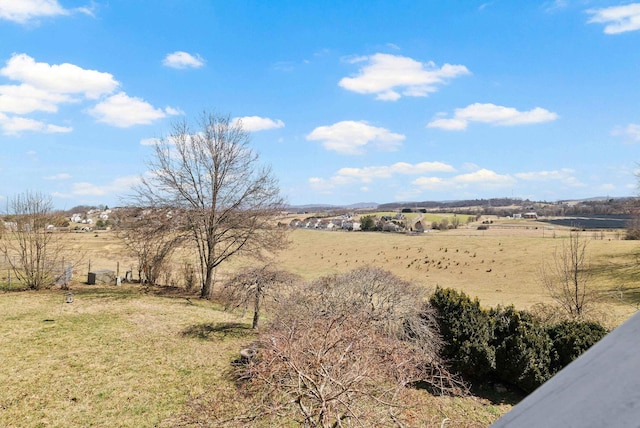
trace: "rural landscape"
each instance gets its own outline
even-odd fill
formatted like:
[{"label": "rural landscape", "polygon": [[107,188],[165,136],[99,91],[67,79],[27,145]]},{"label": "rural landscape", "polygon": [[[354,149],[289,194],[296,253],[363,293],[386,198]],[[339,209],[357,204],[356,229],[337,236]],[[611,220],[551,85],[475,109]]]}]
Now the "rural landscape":
[{"label": "rural landscape", "polygon": [[121,427],[186,428],[294,427],[311,428],[430,428],[570,425],[615,426],[638,420],[637,347],[629,346],[640,330],[640,119],[638,114],[640,2],[616,0],[463,1],[210,1],[0,0],[0,287],[0,427],[51,428]]},{"label": "rural landscape", "polygon": [[[451,349],[446,340],[460,333],[472,347],[471,337],[484,334],[488,345],[497,333],[478,322],[497,313],[517,313],[529,332],[554,331],[551,325],[587,325],[567,335],[584,344],[577,354],[640,308],[640,277],[637,270],[640,247],[633,237],[634,198],[553,203],[493,200],[406,207],[291,207],[271,213],[269,229],[279,231],[278,248],[267,244],[261,257],[240,252],[217,267],[210,295],[202,296],[203,278],[196,268],[196,251],[179,232],[181,222],[160,209],[79,207],[67,212],[49,211],[45,196],[27,193],[13,206],[24,210],[5,217],[1,244],[3,251],[0,303],[2,318],[1,354],[6,368],[1,375],[0,424],[7,426],[283,426],[489,426],[555,371],[505,378],[495,371],[501,348],[492,349],[493,361],[481,350]],[[586,298],[573,310],[565,310],[567,301],[544,282],[553,276],[555,262],[577,248],[585,250],[584,259],[571,268],[584,277],[576,287]],[[404,331],[416,311],[423,328],[429,327],[428,339],[400,338],[401,353],[381,335],[401,319]],[[19,274],[29,268],[9,260],[21,250],[37,249],[58,261],[50,270],[47,262],[30,277]],[[266,377],[263,357],[283,358],[283,353],[300,364],[292,378],[291,367],[280,367],[264,385],[252,382]],[[328,378],[311,379],[318,369],[304,355],[331,338],[333,347],[320,350],[329,358],[322,366]],[[381,373],[381,367],[393,368],[400,358],[418,371]],[[292,340],[284,350],[264,343],[284,333]],[[558,357],[550,342],[539,357],[552,367]],[[358,304],[367,304],[381,313],[360,319]],[[442,320],[444,313],[461,319],[460,332]],[[340,399],[324,397],[316,382],[320,381]],[[295,325],[305,325],[307,335],[297,336]],[[502,350],[507,360],[518,359],[509,348]],[[305,388],[288,384],[300,375]],[[371,352],[386,356],[382,360],[370,359]],[[366,289],[370,300],[359,301]],[[73,272],[62,275],[70,263]],[[379,325],[382,314],[388,325]]]}]

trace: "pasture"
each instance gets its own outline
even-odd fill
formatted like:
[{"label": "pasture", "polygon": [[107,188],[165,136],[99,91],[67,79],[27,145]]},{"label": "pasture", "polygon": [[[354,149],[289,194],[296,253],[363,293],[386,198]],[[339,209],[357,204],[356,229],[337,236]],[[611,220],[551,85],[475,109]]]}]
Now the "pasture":
[{"label": "pasture", "polygon": [[[555,250],[561,250],[562,242],[569,234],[569,228],[544,229],[539,223],[531,223],[530,229],[518,222],[518,229],[512,224],[493,225],[487,230],[479,230],[475,227],[462,227],[456,230],[438,231],[415,235],[385,233],[339,232],[308,230],[297,230],[291,233],[291,246],[276,257],[278,265],[307,279],[346,271],[362,265],[379,266],[405,279],[433,289],[437,286],[457,289],[479,298],[483,306],[512,305],[525,310],[538,303],[551,303],[540,280],[540,269],[543,263],[553,262]],[[631,315],[640,303],[640,271],[639,267],[640,243],[621,239],[621,231],[595,232],[581,232],[588,241],[587,249],[593,274],[592,285],[602,297],[601,307],[610,315],[609,324],[616,325]]]},{"label": "pasture", "polygon": [[[250,319],[222,311],[219,306],[175,287],[148,287],[135,284],[102,287],[85,285],[89,263],[92,269],[135,270],[135,263],[113,232],[69,233],[65,238],[84,259],[77,267],[71,289],[75,301],[65,304],[65,291],[57,289],[37,291],[0,291],[0,359],[4,364],[0,376],[0,426],[67,427],[110,426],[131,427],[216,426],[215,420],[242,410],[242,399],[225,373],[241,348],[253,340]],[[564,227],[546,228],[539,223],[495,223],[487,230],[478,230],[476,226],[414,235],[373,232],[294,230],[290,235],[290,246],[274,256],[275,265],[309,279],[346,271],[362,265],[380,266],[403,278],[432,289],[438,286],[456,288],[479,298],[484,307],[510,304],[523,309],[550,300],[537,277],[542,263],[550,260],[570,231]],[[615,326],[635,312],[640,302],[639,243],[622,240],[620,231],[582,233],[589,239],[588,252],[594,277],[592,285],[600,292],[602,308],[609,314],[608,325]],[[487,426],[517,402],[518,396],[487,391],[470,398],[435,397],[418,389],[410,395],[415,426],[438,426],[447,418],[447,426]],[[221,269],[219,279],[255,261],[236,259]],[[176,265],[172,278],[176,279],[180,271]]]}]

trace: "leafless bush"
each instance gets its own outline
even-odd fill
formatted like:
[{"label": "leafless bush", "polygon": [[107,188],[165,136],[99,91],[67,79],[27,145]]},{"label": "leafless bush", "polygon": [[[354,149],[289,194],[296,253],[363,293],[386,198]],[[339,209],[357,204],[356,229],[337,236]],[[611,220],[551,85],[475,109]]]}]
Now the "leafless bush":
[{"label": "leafless bush", "polygon": [[297,276],[283,270],[274,269],[270,264],[244,269],[226,281],[220,291],[215,294],[214,298],[222,303],[226,309],[242,309],[244,313],[251,306],[253,310],[253,317],[252,328],[257,330],[262,307],[286,297],[292,286],[300,280]]},{"label": "leafless bush", "polygon": [[304,426],[312,427],[347,426],[387,426],[402,425],[403,395],[409,386],[423,381],[442,392],[464,392],[464,386],[448,373],[438,355],[440,341],[434,317],[424,306],[425,291],[380,269],[364,267],[345,274],[325,277],[311,283],[302,290],[279,302],[269,327],[259,335],[255,345],[258,354],[251,363],[238,369],[237,376],[256,404],[255,412],[248,418],[264,417],[276,424],[280,417],[287,421],[293,419]]},{"label": "leafless bush", "polygon": [[123,241],[131,254],[137,258],[139,269],[138,274],[142,281],[155,284],[163,277],[168,286],[171,274],[171,258],[176,249],[185,241],[184,237],[176,232],[171,210],[165,209],[132,209],[128,217],[123,218],[118,231],[118,235]]},{"label": "leafless bush", "polygon": [[592,274],[587,250],[588,240],[580,235],[580,232],[571,232],[570,236],[562,243],[561,247],[555,249],[552,263],[542,264],[539,275],[541,281],[564,315],[571,319],[583,319],[590,316],[590,312],[594,310],[597,302],[597,295],[591,285]]},{"label": "leafless bush", "polygon": [[0,243],[0,251],[16,278],[30,289],[36,289],[53,286],[57,281],[63,288],[67,288],[73,266],[79,262],[81,255],[70,251],[61,235],[48,228],[57,216],[52,209],[52,202],[50,197],[37,192],[24,192],[10,199],[8,203],[8,208],[11,220],[7,224],[3,224],[4,233]]},{"label": "leafless bush", "polygon": [[185,288],[187,291],[191,291],[198,281],[197,277],[197,273],[195,267],[190,263],[184,262],[181,269],[181,274],[184,281]]}]

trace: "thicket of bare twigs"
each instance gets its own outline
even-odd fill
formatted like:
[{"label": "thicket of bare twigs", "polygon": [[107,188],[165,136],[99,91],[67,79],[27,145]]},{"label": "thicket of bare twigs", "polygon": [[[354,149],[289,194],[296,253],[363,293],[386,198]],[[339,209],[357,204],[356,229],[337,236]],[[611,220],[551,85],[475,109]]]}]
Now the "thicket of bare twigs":
[{"label": "thicket of bare twigs", "polygon": [[341,275],[328,276],[308,284],[278,303],[269,326],[259,334],[254,346],[256,357],[248,364],[239,366],[235,372],[239,387],[246,391],[254,405],[252,414],[226,422],[261,419],[274,423],[294,420],[304,426],[315,427],[344,426],[402,426],[403,396],[408,387],[423,383],[442,393],[465,394],[465,386],[446,370],[439,356],[440,341],[433,313],[425,303],[425,290],[404,281],[381,269],[366,267]]},{"label": "thicket of bare twigs", "polygon": [[253,312],[252,328],[257,330],[263,306],[271,307],[280,300],[286,297],[300,280],[298,276],[267,264],[261,266],[249,267],[225,281],[220,290],[214,293],[214,299],[223,304],[226,310],[241,309],[243,313],[251,308]]}]

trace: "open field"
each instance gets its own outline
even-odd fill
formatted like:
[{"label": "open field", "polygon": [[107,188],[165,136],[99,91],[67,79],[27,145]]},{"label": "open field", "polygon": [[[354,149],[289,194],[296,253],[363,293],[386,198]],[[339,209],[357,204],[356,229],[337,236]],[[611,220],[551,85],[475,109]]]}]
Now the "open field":
[{"label": "open field", "polygon": [[[101,287],[84,285],[90,262],[92,269],[135,270],[135,263],[112,232],[70,233],[64,237],[84,256],[72,282],[73,303],[65,303],[65,290],[0,292],[0,386],[0,426],[33,427],[66,427],[111,426],[128,427],[215,426],[202,404],[213,405],[218,415],[242,410],[242,400],[224,374],[241,348],[253,340],[249,319],[223,312],[215,304],[174,289],[132,285]],[[453,287],[480,298],[482,306],[509,305],[526,308],[539,302],[550,302],[538,279],[538,269],[568,235],[570,229],[545,227],[542,223],[504,222],[492,224],[488,230],[477,230],[477,226],[413,235],[372,232],[296,230],[290,234],[291,245],[276,256],[276,264],[307,279],[345,271],[366,264],[383,267],[401,277],[428,287]],[[583,232],[589,240],[588,249],[594,275],[593,284],[600,292],[612,327],[630,316],[640,304],[639,242],[621,240],[621,231]],[[447,426],[487,426],[517,402],[518,396],[487,393],[492,398],[466,398],[434,397],[418,389],[410,394],[416,426],[438,426],[448,417]],[[219,278],[250,261],[236,260],[226,266]]]},{"label": "open field", "polygon": [[[382,267],[405,279],[433,288],[437,286],[455,288],[478,297],[484,306],[508,305],[512,304],[519,308],[528,308],[537,303],[551,302],[539,279],[539,270],[543,262],[552,262],[555,250],[569,234],[569,229],[544,229],[538,224],[530,229],[510,228],[505,223],[504,228],[491,227],[486,231],[469,228],[412,235],[384,233],[336,232],[309,230],[296,230],[291,235],[291,246],[277,257],[280,266],[309,279],[328,274],[343,272],[364,264]],[[604,307],[610,314],[614,325],[629,317],[640,302],[640,271],[639,267],[640,245],[634,241],[620,240],[620,232],[582,232],[589,241],[588,249],[594,276],[591,284],[602,293]]]}]

